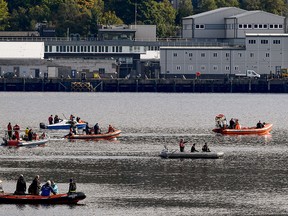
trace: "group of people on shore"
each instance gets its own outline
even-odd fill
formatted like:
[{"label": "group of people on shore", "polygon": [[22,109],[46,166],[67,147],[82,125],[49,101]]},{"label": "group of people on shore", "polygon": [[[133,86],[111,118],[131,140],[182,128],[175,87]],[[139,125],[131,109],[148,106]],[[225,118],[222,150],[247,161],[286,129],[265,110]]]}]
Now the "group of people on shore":
[{"label": "group of people on shore", "polygon": [[[52,180],[47,180],[46,183],[41,186],[40,179],[39,175],[36,175],[29,187],[28,190],[28,194],[45,196],[49,196],[52,194],[58,194],[59,192],[57,184]],[[16,189],[14,193],[16,195],[26,195],[26,188],[27,190],[26,182],[23,175],[21,174],[17,180]],[[68,193],[72,193],[76,192],[76,182],[71,178],[70,180]]]},{"label": "group of people on shore", "polygon": [[[181,138],[179,142],[180,152],[184,152],[185,146],[185,145],[187,142],[188,141],[183,141],[185,140]],[[202,148],[202,152],[210,152],[210,148],[209,150],[207,143],[205,143]],[[198,152],[200,151],[196,150],[196,144],[194,143],[191,148],[191,152]]]}]

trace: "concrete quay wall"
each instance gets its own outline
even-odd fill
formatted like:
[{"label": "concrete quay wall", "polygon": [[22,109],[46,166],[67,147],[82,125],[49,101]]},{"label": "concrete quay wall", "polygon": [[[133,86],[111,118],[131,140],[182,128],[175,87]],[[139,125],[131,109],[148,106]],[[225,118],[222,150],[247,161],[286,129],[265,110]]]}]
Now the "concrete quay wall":
[{"label": "concrete quay wall", "polygon": [[184,92],[191,93],[250,93],[288,93],[288,79],[235,79],[231,80],[225,79],[87,79],[83,80],[79,79],[40,79],[10,78],[12,79],[0,78],[0,91],[22,91],[61,92],[176,92],[180,93]]}]

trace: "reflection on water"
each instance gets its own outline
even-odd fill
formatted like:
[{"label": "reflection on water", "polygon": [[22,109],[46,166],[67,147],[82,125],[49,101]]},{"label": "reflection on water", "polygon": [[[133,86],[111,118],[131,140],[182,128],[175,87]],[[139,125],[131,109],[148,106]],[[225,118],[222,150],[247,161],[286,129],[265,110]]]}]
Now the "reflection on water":
[{"label": "reflection on water", "polygon": [[[1,148],[0,155],[1,162],[0,171],[0,178],[3,182],[4,190],[13,192],[20,172],[24,175],[28,185],[35,175],[39,173],[42,183],[51,178],[56,181],[61,192],[68,191],[68,180],[72,177],[76,180],[78,190],[86,193],[87,198],[75,206],[11,205],[0,205],[0,210],[11,215],[22,214],[29,215],[35,212],[45,215],[55,215],[60,212],[65,215],[204,215],[287,214],[287,167],[288,151],[286,138],[287,130],[283,125],[279,125],[286,117],[277,113],[288,104],[287,98],[276,95],[243,95],[217,94],[72,94],[60,93],[50,94],[32,93],[33,98],[29,99],[25,93],[1,93],[0,98],[5,101],[7,96],[22,101],[30,100],[31,109],[20,111],[14,115],[1,104],[2,116],[11,116],[10,122],[18,122],[22,126],[31,125],[38,131],[38,124],[52,113],[77,113],[92,124],[102,118],[101,126],[104,126],[111,122],[123,132],[117,141],[84,141],[78,140],[70,142],[62,138],[66,132],[50,131],[52,139],[45,147],[29,148]],[[214,123],[214,115],[223,111],[232,116],[241,116],[242,125],[254,123],[265,118],[276,125],[269,136],[224,136],[211,133]],[[180,137],[188,141],[185,150],[189,151],[192,144],[196,142],[196,148],[200,149],[206,141],[212,151],[224,151],[224,159],[201,160],[161,159],[158,155],[165,144],[170,149],[178,149],[178,141]],[[88,104],[93,110],[81,108],[83,104]],[[251,112],[250,107],[254,106],[257,112]],[[76,103],[71,111],[71,100]],[[47,96],[52,106],[47,106]],[[283,104],[276,103],[275,99],[281,100]],[[264,97],[269,106],[262,102]],[[106,120],[104,112],[109,112]],[[240,109],[238,104],[245,104]],[[11,105],[10,99],[5,102]],[[1,127],[5,127],[4,121]]]}]

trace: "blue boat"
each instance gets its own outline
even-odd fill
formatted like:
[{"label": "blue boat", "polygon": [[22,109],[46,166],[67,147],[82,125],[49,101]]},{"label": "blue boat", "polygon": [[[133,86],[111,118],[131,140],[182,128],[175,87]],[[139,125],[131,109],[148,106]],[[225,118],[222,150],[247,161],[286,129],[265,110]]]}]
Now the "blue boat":
[{"label": "blue boat", "polygon": [[68,130],[73,126],[77,127],[77,129],[84,129],[86,127],[86,123],[84,122],[78,122],[65,119],[64,119],[59,122],[54,124],[46,125],[44,124],[46,123],[40,123],[40,128],[43,129],[60,130]]}]

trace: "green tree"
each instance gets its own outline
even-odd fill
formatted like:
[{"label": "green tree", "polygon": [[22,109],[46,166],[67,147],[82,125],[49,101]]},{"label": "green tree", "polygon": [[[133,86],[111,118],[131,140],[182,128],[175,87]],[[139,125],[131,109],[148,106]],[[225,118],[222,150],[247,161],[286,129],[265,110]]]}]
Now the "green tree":
[{"label": "green tree", "polygon": [[182,20],[182,18],[193,14],[193,10],[192,1],[190,0],[180,0],[178,8],[178,12],[176,18],[176,25],[177,25],[181,24]]},{"label": "green tree", "polygon": [[3,0],[0,0],[0,30],[4,30],[8,25],[8,21],[9,15],[7,2]]},{"label": "green tree", "polygon": [[156,25],[157,37],[162,37],[160,38],[166,37],[175,36],[175,27],[176,11],[168,0],[163,0],[163,1],[158,3],[158,2],[151,0],[145,0],[140,6],[138,11],[139,13],[139,22],[150,25]]},{"label": "green tree", "polygon": [[243,8],[247,10],[261,10],[261,0],[245,0],[243,3]]},{"label": "green tree", "polygon": [[209,11],[212,10],[217,9],[217,6],[215,0],[202,0],[200,5],[199,10],[201,12]]},{"label": "green tree", "polygon": [[261,0],[262,8],[262,10],[275,14],[280,15],[285,15],[287,10],[287,4],[285,0]]},{"label": "green tree", "polygon": [[99,24],[101,24],[107,26],[116,25],[123,24],[123,21],[119,18],[118,18],[113,10],[113,12],[111,11],[107,11],[109,12],[105,12],[101,18],[100,17]]},{"label": "green tree", "polygon": [[223,7],[239,7],[239,1],[237,0],[217,0],[215,1],[218,8]]}]

